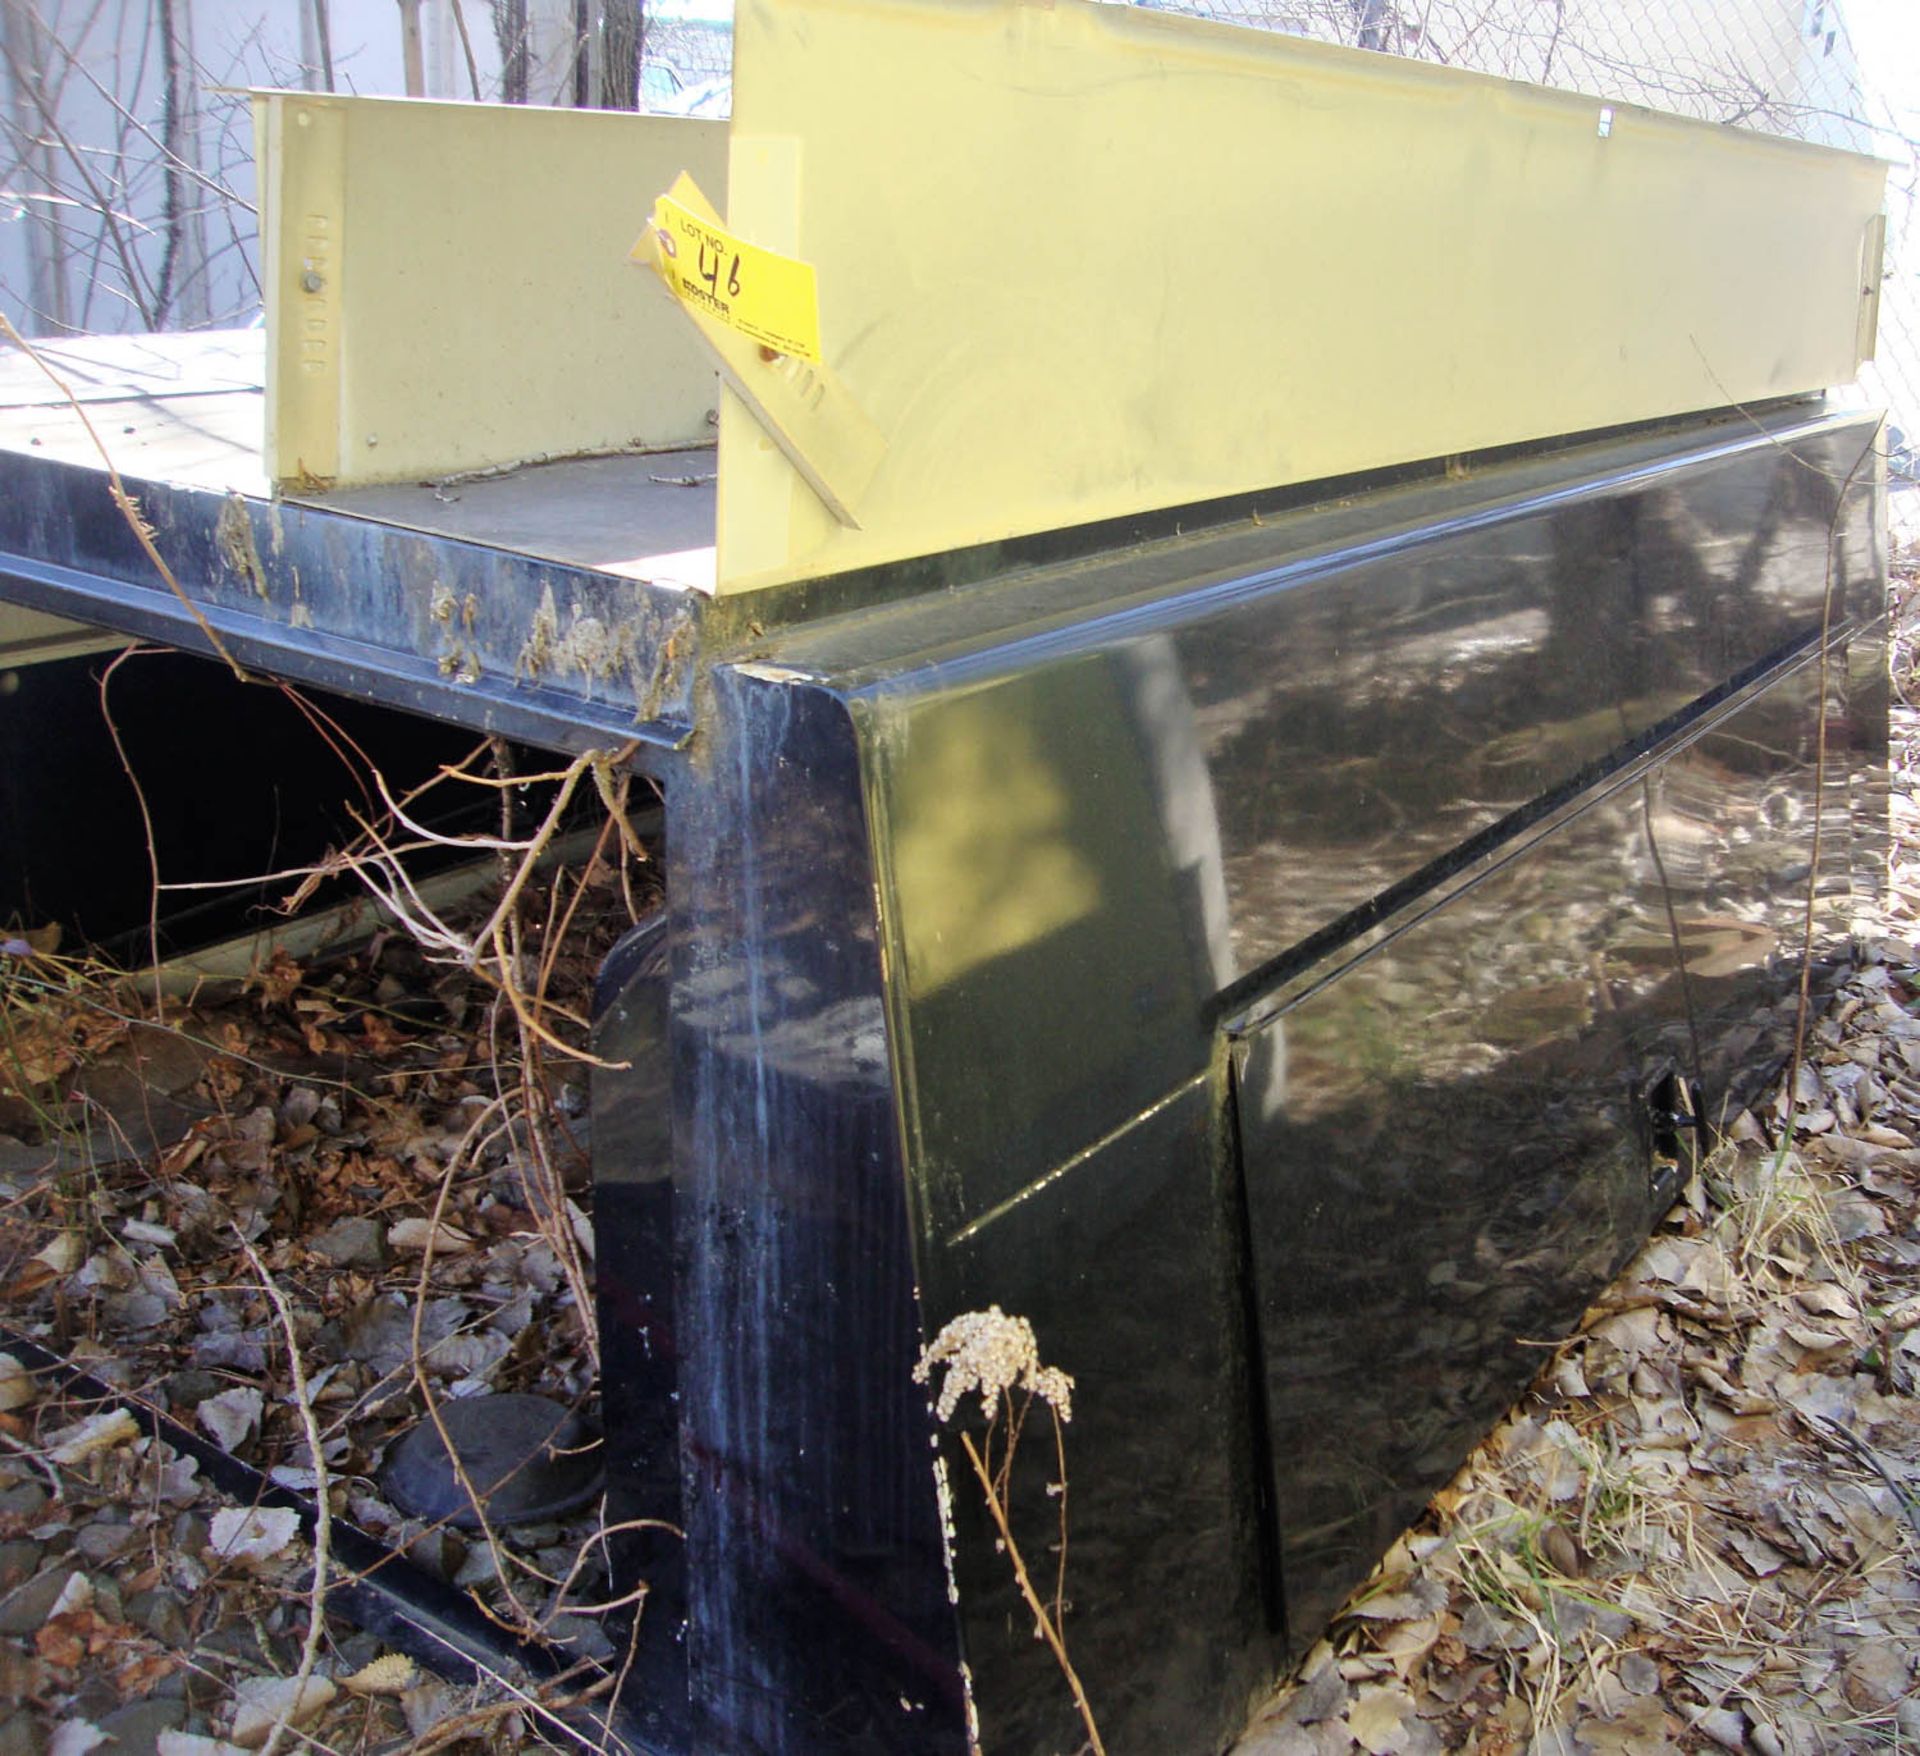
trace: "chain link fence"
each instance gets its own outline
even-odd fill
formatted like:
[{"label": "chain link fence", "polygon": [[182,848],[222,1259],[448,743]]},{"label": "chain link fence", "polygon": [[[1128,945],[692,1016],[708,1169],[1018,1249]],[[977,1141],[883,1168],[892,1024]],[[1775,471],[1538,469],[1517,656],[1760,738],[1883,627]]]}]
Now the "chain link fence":
[{"label": "chain link fence", "polygon": [[1876,357],[1863,371],[1857,397],[1888,410],[1887,446],[1896,537],[1920,543],[1920,24],[1899,16],[1920,0],[1880,0],[1851,9],[1836,0],[1134,0],[1152,8],[1418,58],[1714,121],[1877,154],[1889,159],[1887,252]]},{"label": "chain link fence", "polygon": [[719,21],[649,13],[642,30],[642,68],[660,68],[675,90],[671,106],[705,114],[726,114],[730,108],[731,26]]}]

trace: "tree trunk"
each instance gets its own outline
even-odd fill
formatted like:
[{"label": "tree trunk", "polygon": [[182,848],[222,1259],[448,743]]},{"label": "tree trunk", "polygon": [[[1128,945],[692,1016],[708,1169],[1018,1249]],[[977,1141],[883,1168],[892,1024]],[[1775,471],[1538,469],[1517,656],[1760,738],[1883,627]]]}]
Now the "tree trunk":
[{"label": "tree trunk", "polygon": [[[9,70],[9,107],[14,146],[31,185],[50,191],[55,188],[52,147],[42,115],[48,99],[44,76],[50,61],[29,0],[0,0],[0,36]],[[27,243],[31,331],[37,333],[72,331],[74,320],[68,273],[69,245],[58,205],[33,203],[27,227]]]},{"label": "tree trunk", "polygon": [[424,59],[420,9],[421,0],[398,0],[401,22],[405,90],[407,96],[418,97],[425,95]]},{"label": "tree trunk", "polygon": [[501,97],[507,103],[524,104],[528,101],[530,78],[530,28],[527,0],[492,0],[491,9],[494,31],[500,54],[502,73]]},{"label": "tree trunk", "polygon": [[637,110],[639,106],[639,85],[642,20],[642,0],[602,0],[596,36],[597,61],[596,102],[601,109]]},{"label": "tree trunk", "polygon": [[1387,31],[1394,20],[1390,0],[1351,0],[1357,21],[1356,45],[1364,49],[1383,50],[1386,46]]}]

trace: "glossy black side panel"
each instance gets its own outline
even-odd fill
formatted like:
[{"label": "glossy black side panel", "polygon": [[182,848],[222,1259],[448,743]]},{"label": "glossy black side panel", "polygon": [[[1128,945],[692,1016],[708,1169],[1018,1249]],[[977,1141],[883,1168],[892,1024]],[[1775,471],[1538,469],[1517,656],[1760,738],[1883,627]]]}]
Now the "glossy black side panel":
[{"label": "glossy black side panel", "polygon": [[669,893],[672,924],[677,1355],[690,1685],[700,1725],[694,1749],[724,1756],[964,1751],[966,1744],[956,1625],[948,1590],[925,1394],[910,1379],[921,1345],[905,1187],[895,1124],[871,871],[850,724],[843,706],[820,691],[721,671],[696,786],[669,789]]},{"label": "glossy black side panel", "polygon": [[679,1334],[674,1305],[674,1227],[669,943],[666,917],[654,914],[624,937],[601,970],[593,1046],[602,1063],[592,1077],[596,1297],[601,1349],[601,1412],[607,1452],[606,1510],[620,1595],[646,1582],[632,1679],[624,1693],[635,1714],[660,1718],[663,1742],[683,1728],[688,1710],[684,1618],[684,1548],[672,1532],[684,1526],[678,1419]]},{"label": "glossy black side panel", "polygon": [[[1074,1373],[1074,1418],[1064,1430],[1067,1534],[1063,1628],[1074,1664],[1095,1694],[1101,1732],[1110,1752],[1204,1752],[1226,1742],[1279,1661],[1277,1601],[1264,1563],[1272,1540],[1255,1460],[1265,1443],[1253,1426],[1238,1259],[1238,1180],[1219,1126],[1219,1080],[1204,1077],[1106,1143],[1072,1175],[1032,1192],[1015,1215],[954,1244],[941,1264],[941,1295],[967,1309],[997,1303],[1032,1320],[1045,1359]],[[951,1452],[959,1582],[984,1750],[1013,1753],[1079,1750],[1083,1735],[1051,1654],[1035,1640],[974,1479]],[[1036,1406],[1021,1440],[1008,1498],[1020,1547],[1051,1587],[1063,1506],[1050,1487],[1062,1475],[1049,1420]],[[977,1413],[962,1420],[977,1435]]]},{"label": "glossy black side panel", "polygon": [[[784,638],[780,670],[845,696],[862,739],[904,1151],[928,1327],[995,1302],[1034,1321],[1044,1356],[1081,1379],[1069,1451],[1068,1640],[1116,1752],[1198,1748],[1230,1725],[1272,1657],[1276,1531],[1297,1549],[1296,1631],[1324,1615],[1355,1563],[1419,1503],[1513,1388],[1521,1321],[1579,1304],[1650,1220],[1651,1085],[1716,1067],[1682,1023],[1693,990],[1701,1037],[1726,1025],[1709,985],[1678,986],[1666,897],[1691,910],[1702,945],[1721,946],[1718,917],[1772,908],[1794,875],[1742,825],[1736,858],[1704,864],[1690,822],[1755,762],[1805,765],[1818,714],[1776,723],[1759,704],[1682,796],[1619,794],[1597,842],[1560,843],[1597,892],[1476,966],[1464,898],[1432,930],[1445,953],[1404,982],[1339,1015],[1319,1048],[1359,1085],[1297,1164],[1324,1165],[1337,1194],[1323,1260],[1287,1256],[1308,1186],[1263,1169],[1295,1088],[1277,1030],[1239,1068],[1239,1119],[1248,1130],[1246,1202],[1223,1155],[1222,1028],[1513,850],[1813,653],[1826,609],[1842,637],[1873,616],[1879,574],[1871,485],[1836,507],[1873,422],[1817,420],[1781,432],[1597,445],[1405,495],[1397,490]],[[1014,1606],[952,1439],[962,1618],[986,1745],[1004,1756],[1042,1756],[1074,1737],[1068,1696]],[[1394,1240],[1436,1221],[1424,1204],[1445,1163],[1467,1179],[1439,1208],[1475,1228],[1496,1196],[1514,1201],[1487,1245],[1512,1270],[1508,1341],[1461,1327],[1443,1358],[1402,1309]],[[1365,1465],[1378,1413],[1346,1369],[1378,1358],[1402,1419],[1354,1500],[1329,1509],[1286,1470],[1304,1420]],[[1544,1115],[1531,1049],[1569,1005],[1590,1025],[1588,986],[1608,999],[1586,1073]],[[1396,1059],[1499,1002],[1513,1012],[1400,1093]],[[1670,885],[1648,848],[1624,893],[1619,847],[1650,808]],[[1205,1593],[1185,1600],[1155,1567],[1165,1551],[1204,1557]],[[1565,932],[1613,964],[1562,971],[1541,948]],[[1371,1157],[1406,1138],[1404,1176],[1369,1184]],[[1323,1329],[1353,1315],[1340,1352]],[[1316,1356],[1335,1377],[1300,1379]]]},{"label": "glossy black side panel", "polygon": [[1487,849],[1818,641],[1824,612],[1837,632],[1876,618],[1880,559],[1869,484],[1836,510],[1842,483],[1874,431],[1865,418],[1759,442],[1750,434],[1648,462],[1632,445],[1567,452],[1544,483],[1534,465],[1131,556],[1048,584],[1063,593],[1111,590],[1076,620],[1031,614],[1040,583],[944,608],[931,653],[910,644],[935,612],[917,610],[808,634],[798,654],[853,698],[867,736],[905,1081],[903,1118],[931,1245],[984,1218],[1206,1066],[1217,1021],[1425,891],[1452,865]]},{"label": "glossy black side panel", "polygon": [[[1070,1697],[1015,1594],[954,1433],[937,1432],[911,1372],[926,1333],[992,1303],[1033,1320],[1044,1355],[1079,1380],[1067,1445],[1066,1636],[1115,1756],[1200,1751],[1225,1740],[1278,1662],[1286,1619],[1303,1639],[1479,1433],[1539,1356],[1518,1344],[1566,1322],[1650,1222],[1662,1082],[1704,1081],[1710,1104],[1777,1049],[1816,802],[1829,813],[1823,921],[1851,899],[1845,818],[1875,765],[1871,666],[1842,652],[1879,617],[1874,490],[1835,506],[1872,422],[1811,415],[1567,449],[1457,482],[1430,483],[777,634],[769,656],[716,671],[687,768],[669,789],[672,1193],[608,1182],[646,1261],[608,1262],[607,1301],[635,1400],[676,1394],[689,1748],[707,1756],[964,1751],[963,1658],[993,1756],[1044,1756],[1080,1743]],[[1020,1544],[1049,1587],[1058,1534],[1051,1432],[1029,1425],[1011,1492]],[[957,1535],[952,1603],[932,1461],[939,1438]],[[619,1478],[636,1507],[674,1498],[643,1466]],[[672,1230],[672,1308],[656,1298],[663,1223]],[[1816,801],[1809,765],[1824,725],[1831,787]],[[1812,662],[1828,609],[1836,659]]]},{"label": "glossy black side panel", "polygon": [[[1656,1094],[1675,1074],[1704,1081],[1707,1113],[1719,1113],[1731,1084],[1786,1052],[1812,849],[1822,666],[1807,662],[1645,773],[1588,804],[1518,853],[1501,857],[1438,907],[1395,925],[1359,960],[1301,976],[1304,996],[1243,1038],[1235,1057],[1290,1633],[1304,1645],[1541,1365],[1543,1343],[1562,1335],[1648,1231],[1652,1210]],[[1850,853],[1843,784],[1826,836],[1830,900],[1844,900]],[[1829,731],[1844,693],[1846,654],[1826,666]],[[1823,899],[1820,940],[1838,925]]]},{"label": "glossy black side panel", "polygon": [[1859,489],[1836,518],[1841,485],[1871,434],[1858,427],[1792,448],[1773,448],[1563,503],[1465,535],[1444,532],[1416,556],[1358,567],[1280,614],[1215,626],[1192,642],[1198,710],[1226,722],[1210,762],[1221,797],[1225,880],[1245,970],[1285,954],[1343,905],[1365,907],[1411,869],[1560,787],[1597,761],[1816,635],[1829,585],[1834,628],[1878,615],[1873,497]]}]

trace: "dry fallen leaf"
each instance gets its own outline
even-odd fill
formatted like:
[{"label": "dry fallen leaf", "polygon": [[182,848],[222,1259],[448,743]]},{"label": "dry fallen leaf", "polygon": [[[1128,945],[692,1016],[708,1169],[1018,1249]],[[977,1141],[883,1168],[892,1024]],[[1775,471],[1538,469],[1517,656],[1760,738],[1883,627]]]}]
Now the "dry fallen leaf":
[{"label": "dry fallen leaf", "polygon": [[85,1253],[83,1240],[77,1231],[65,1231],[58,1234],[31,1259],[58,1276],[63,1276],[72,1272],[79,1266]]},{"label": "dry fallen leaf", "polygon": [[1403,1683],[1407,1682],[1437,1645],[1442,1631],[1442,1617],[1435,1615],[1418,1619],[1381,1625],[1374,1636],[1378,1648],[1391,1662],[1395,1672]]},{"label": "dry fallen leaf", "polygon": [[436,1255],[452,1255],[471,1250],[474,1240],[457,1228],[443,1223],[436,1229],[432,1221],[426,1218],[413,1217],[397,1221],[389,1229],[387,1236],[389,1244],[394,1250],[411,1253],[424,1253],[431,1246]]},{"label": "dry fallen leaf", "polygon": [[65,1670],[77,1670],[117,1646],[138,1637],[130,1626],[108,1620],[89,1607],[80,1607],[53,1614],[36,1630],[34,1637],[35,1650],[46,1663]]},{"label": "dry fallen leaf", "polygon": [[1797,1290],[1794,1301],[1810,1313],[1852,1320],[1859,1315],[1857,1305],[1842,1289],[1829,1283],[1815,1283]]},{"label": "dry fallen leaf", "polygon": [[1911,1330],[1920,1324],[1920,1297],[1911,1297],[1889,1308],[1879,1322],[1886,1328],[1897,1331]]},{"label": "dry fallen leaf", "polygon": [[109,1735],[91,1722],[83,1720],[62,1720],[54,1729],[45,1747],[46,1756],[83,1756],[110,1741]]},{"label": "dry fallen leaf", "polygon": [[1764,1540],[1745,1531],[1736,1528],[1729,1530],[1726,1540],[1756,1578],[1766,1578],[1777,1572],[1786,1562],[1787,1557]]},{"label": "dry fallen leaf", "polygon": [[1661,1680],[1658,1664],[1645,1652],[1633,1651],[1623,1656],[1618,1665],[1616,1674],[1624,1688],[1635,1696],[1651,1696],[1659,1689]]},{"label": "dry fallen leaf", "polygon": [[246,1756],[239,1746],[225,1740],[173,1730],[162,1730],[159,1735],[156,1748],[159,1756]]},{"label": "dry fallen leaf", "polygon": [[312,1676],[303,1683],[297,1678],[250,1678],[237,1684],[234,1719],[229,1735],[233,1743],[245,1748],[257,1748],[266,1742],[274,1726],[283,1720],[296,1730],[318,1717],[337,1695],[337,1687],[327,1679]]},{"label": "dry fallen leaf", "polygon": [[402,1654],[388,1653],[374,1659],[360,1670],[343,1680],[343,1686],[352,1693],[364,1695],[398,1695],[414,1685],[418,1678],[418,1668],[411,1659]]},{"label": "dry fallen leaf", "polygon": [[122,1701],[127,1702],[150,1695],[157,1685],[181,1667],[182,1659],[174,1653],[156,1650],[137,1651],[113,1671],[112,1682]]},{"label": "dry fallen leaf", "polygon": [[1810,1354],[1825,1354],[1841,1352],[1856,1346],[1844,1333],[1815,1327],[1809,1324],[1790,1324],[1784,1327],[1784,1334],[1797,1345]]},{"label": "dry fallen leaf", "polygon": [[1413,1698],[1405,1689],[1392,1685],[1368,1685],[1359,1689],[1346,1718],[1352,1738],[1373,1756],[1399,1756],[1398,1736],[1403,1722],[1414,1710]]},{"label": "dry fallen leaf", "polygon": [[1715,1744],[1737,1756],[1743,1756],[1747,1746],[1747,1726],[1742,1714],[1729,1709],[1707,1709],[1698,1714],[1694,1720],[1694,1727]]},{"label": "dry fallen leaf", "polygon": [[207,1398],[198,1405],[194,1416],[225,1451],[234,1452],[258,1430],[264,1407],[264,1398],[260,1390],[241,1385]]},{"label": "dry fallen leaf", "polygon": [[1388,1582],[1386,1589],[1372,1592],[1348,1605],[1348,1613],[1365,1619],[1389,1622],[1405,1621],[1429,1615],[1444,1607],[1447,1597],[1446,1587],[1435,1579],[1402,1577]]},{"label": "dry fallen leaf", "polygon": [[47,1445],[47,1454],[57,1464],[71,1466],[93,1452],[113,1447],[139,1437],[139,1426],[133,1415],[123,1407],[83,1419],[55,1433]]},{"label": "dry fallen leaf", "polygon": [[423,1739],[443,1722],[460,1711],[460,1698],[451,1686],[439,1678],[428,1675],[399,1698],[410,1731],[416,1739]]},{"label": "dry fallen leaf", "polygon": [[1578,1578],[1585,1570],[1585,1559],[1578,1544],[1565,1528],[1556,1523],[1549,1522],[1542,1529],[1540,1535],[1540,1548],[1543,1555],[1556,1571],[1568,1578]]},{"label": "dry fallen leaf", "polygon": [[1609,1720],[1583,1720],[1575,1730],[1579,1746],[1591,1751],[1594,1756],[1679,1756],[1679,1746],[1669,1739],[1669,1718],[1656,1700],[1647,1699],[1636,1703]]},{"label": "dry fallen leaf", "polygon": [[0,1353],[0,1413],[20,1409],[33,1401],[36,1394],[32,1375],[12,1354]]},{"label": "dry fallen leaf", "polygon": [[290,1509],[271,1507],[224,1508],[214,1514],[211,1522],[210,1551],[215,1557],[250,1565],[271,1559],[284,1551],[299,1533],[300,1516]]},{"label": "dry fallen leaf", "polygon": [[1310,1730],[1300,1725],[1288,1724],[1262,1724],[1235,1746],[1232,1756],[1320,1756],[1322,1746]]}]

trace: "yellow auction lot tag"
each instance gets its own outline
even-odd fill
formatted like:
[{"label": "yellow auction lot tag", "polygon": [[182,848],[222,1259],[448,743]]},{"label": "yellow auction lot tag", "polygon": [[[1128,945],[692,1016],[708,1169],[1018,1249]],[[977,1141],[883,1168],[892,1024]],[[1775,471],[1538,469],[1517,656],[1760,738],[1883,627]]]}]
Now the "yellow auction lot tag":
[{"label": "yellow auction lot tag", "polygon": [[660,273],[682,301],[779,353],[818,363],[820,355],[816,275],[813,265],[740,240],[664,194],[656,200],[651,222]]}]

